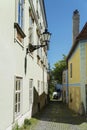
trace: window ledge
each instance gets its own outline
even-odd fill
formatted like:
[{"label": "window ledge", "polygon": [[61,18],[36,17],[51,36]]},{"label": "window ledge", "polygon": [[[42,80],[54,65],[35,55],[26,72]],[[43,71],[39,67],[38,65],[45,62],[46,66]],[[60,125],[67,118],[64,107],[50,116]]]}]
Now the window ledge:
[{"label": "window ledge", "polygon": [[19,32],[22,37],[23,38],[27,37],[26,36],[22,29],[21,28],[18,23],[14,23],[14,28],[16,28],[18,32]]},{"label": "window ledge", "polygon": [[24,44],[23,46],[20,41],[16,38],[13,40],[18,43],[22,48],[24,48]]},{"label": "window ledge", "polygon": [[15,121],[17,121],[22,115],[21,116],[20,112],[17,114],[15,114]]}]

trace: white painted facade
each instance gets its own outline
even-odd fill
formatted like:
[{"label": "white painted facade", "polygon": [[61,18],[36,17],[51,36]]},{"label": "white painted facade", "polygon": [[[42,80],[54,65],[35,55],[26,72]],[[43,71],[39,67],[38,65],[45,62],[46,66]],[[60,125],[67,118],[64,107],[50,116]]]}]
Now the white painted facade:
[{"label": "white painted facade", "polygon": [[[84,40],[79,42],[80,54],[80,58],[81,56],[80,61],[80,72],[81,76],[80,74],[81,80],[80,79],[81,92],[81,102],[84,104],[85,112],[87,111],[87,107],[86,94],[86,88],[87,80],[86,67],[86,48],[87,40]],[[84,68],[84,69],[83,70],[83,68]]]},{"label": "white painted facade", "polygon": [[[29,43],[29,26],[30,28],[29,21],[30,20],[29,13],[30,9],[34,10],[31,10],[33,19],[34,20],[33,27],[33,44],[37,44],[38,42],[36,30],[40,30],[39,31],[41,34],[47,26],[46,16],[44,10],[43,0],[28,0],[24,0],[23,7],[24,12],[23,13],[23,31],[21,35],[19,35],[19,38],[17,37],[20,31],[20,28],[18,31],[18,6],[17,4],[18,0],[4,0],[0,2],[0,17],[1,15],[0,24],[0,46],[1,44],[0,51],[0,130],[11,130],[14,125],[17,121],[20,126],[22,124],[25,118],[31,118],[32,111],[33,97],[34,99],[33,90],[35,86],[35,88],[40,96],[44,91],[47,95],[48,90],[47,77],[47,73],[48,63],[47,59],[46,50],[42,49],[36,50],[32,53],[34,54],[28,53],[26,56],[26,49]],[[25,73],[25,56],[27,60],[27,64],[26,75]],[[38,79],[40,83],[40,87],[39,92],[38,92]],[[37,12],[37,8],[39,13],[39,17],[38,19]],[[37,1],[38,1],[38,8],[37,7]],[[38,50],[40,54],[38,56]],[[23,41],[21,43],[20,39],[21,40]],[[40,40],[39,43],[40,45]],[[29,85],[32,84],[31,86]]]},{"label": "white painted facade", "polygon": [[63,95],[62,94],[63,98],[63,102],[68,103],[68,72],[66,68],[64,71],[63,69],[62,78],[62,93]]}]

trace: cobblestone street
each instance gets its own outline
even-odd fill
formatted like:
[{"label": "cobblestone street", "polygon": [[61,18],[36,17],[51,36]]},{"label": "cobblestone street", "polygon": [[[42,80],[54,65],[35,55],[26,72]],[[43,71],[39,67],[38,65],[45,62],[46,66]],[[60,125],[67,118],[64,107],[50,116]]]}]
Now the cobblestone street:
[{"label": "cobblestone street", "polygon": [[62,102],[52,101],[51,101],[47,107],[42,110],[44,111],[42,111],[38,114],[35,116],[33,117],[36,118],[38,120],[39,120],[37,124],[34,128],[31,128],[31,130],[87,130],[87,127],[86,118],[82,116],[80,116],[68,109],[66,105],[65,106]]}]

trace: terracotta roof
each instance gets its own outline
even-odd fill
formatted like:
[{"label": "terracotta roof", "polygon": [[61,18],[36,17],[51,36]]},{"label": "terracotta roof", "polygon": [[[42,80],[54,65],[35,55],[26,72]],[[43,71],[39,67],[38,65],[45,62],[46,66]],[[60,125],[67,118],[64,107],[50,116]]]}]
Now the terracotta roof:
[{"label": "terracotta roof", "polygon": [[74,51],[80,40],[87,40],[87,21],[86,23],[81,31],[76,38],[74,43],[73,44],[71,49],[66,59],[68,62],[68,60]]}]

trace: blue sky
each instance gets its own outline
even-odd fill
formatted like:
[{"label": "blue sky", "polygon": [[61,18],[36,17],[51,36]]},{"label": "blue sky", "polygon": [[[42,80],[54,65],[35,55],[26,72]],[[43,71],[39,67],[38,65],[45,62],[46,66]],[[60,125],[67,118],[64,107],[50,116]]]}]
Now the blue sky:
[{"label": "blue sky", "polygon": [[48,56],[49,62],[51,66],[51,68],[52,68],[54,64],[58,61],[62,59],[62,55],[64,54],[67,55],[72,45],[72,19],[73,11],[77,9],[78,9],[80,16],[80,31],[84,25],[87,21],[87,0],[44,0],[45,2],[46,13],[48,24],[48,31],[52,33],[51,39],[50,42],[50,50],[48,52]]}]

